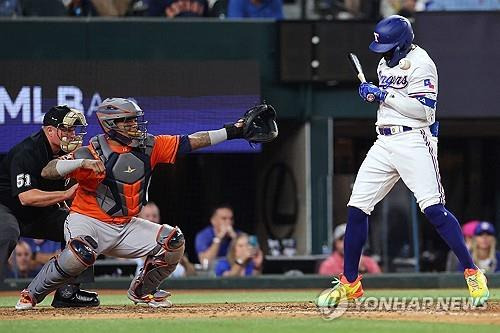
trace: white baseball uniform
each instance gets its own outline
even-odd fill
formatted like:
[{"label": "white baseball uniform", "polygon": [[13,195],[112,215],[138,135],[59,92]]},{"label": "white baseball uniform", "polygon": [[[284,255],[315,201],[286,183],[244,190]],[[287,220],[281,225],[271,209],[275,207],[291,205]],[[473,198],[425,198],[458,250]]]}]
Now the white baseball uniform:
[{"label": "white baseball uniform", "polygon": [[368,214],[372,212],[375,205],[383,199],[400,177],[414,194],[422,211],[429,206],[445,202],[444,190],[441,184],[437,156],[437,138],[432,136],[429,126],[434,123],[438,89],[438,78],[436,66],[425,50],[414,44],[406,57],[412,63],[409,69],[404,70],[397,66],[390,68],[382,57],[378,67],[379,87],[388,93],[385,101],[381,102],[377,114],[376,130],[379,135],[369,151],[358,172],[348,206],[356,207]]}]

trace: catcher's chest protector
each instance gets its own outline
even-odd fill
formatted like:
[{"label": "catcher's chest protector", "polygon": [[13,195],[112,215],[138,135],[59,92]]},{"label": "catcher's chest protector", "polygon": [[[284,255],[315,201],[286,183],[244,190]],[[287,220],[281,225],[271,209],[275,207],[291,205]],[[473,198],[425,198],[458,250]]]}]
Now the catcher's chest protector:
[{"label": "catcher's chest protector", "polygon": [[154,143],[154,136],[148,135],[145,148],[141,149],[135,149],[127,153],[120,153],[113,152],[103,134],[93,137],[90,141],[90,143],[106,167],[106,177],[98,187],[96,193],[96,199],[102,210],[111,216],[136,216],[146,202],[147,188],[151,174],[151,169],[150,158]]}]

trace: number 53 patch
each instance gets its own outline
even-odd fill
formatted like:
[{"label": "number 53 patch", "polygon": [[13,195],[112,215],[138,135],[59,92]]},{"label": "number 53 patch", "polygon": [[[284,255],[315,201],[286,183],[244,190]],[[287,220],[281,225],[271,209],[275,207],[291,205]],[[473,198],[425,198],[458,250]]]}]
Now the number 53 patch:
[{"label": "number 53 patch", "polygon": [[25,187],[31,186],[31,178],[29,174],[28,174],[20,173],[22,174],[18,174],[16,178],[17,188],[22,188],[20,187],[27,186]]}]

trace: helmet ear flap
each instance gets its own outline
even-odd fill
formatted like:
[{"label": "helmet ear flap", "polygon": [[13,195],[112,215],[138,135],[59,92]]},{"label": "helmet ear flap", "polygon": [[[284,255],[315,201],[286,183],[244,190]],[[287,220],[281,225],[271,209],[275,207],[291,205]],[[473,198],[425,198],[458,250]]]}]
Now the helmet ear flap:
[{"label": "helmet ear flap", "polygon": [[394,68],[399,61],[398,59],[396,62],[396,60],[400,54],[401,48],[399,45],[394,49],[393,55],[392,53],[392,57],[388,62],[387,60],[387,65],[392,68],[393,66]]},{"label": "helmet ear flap", "polygon": [[400,47],[402,46],[397,46],[394,50],[392,58],[388,61],[386,62],[387,64],[390,68],[394,67],[398,65],[400,60],[404,58],[405,58],[408,53],[408,48]]}]

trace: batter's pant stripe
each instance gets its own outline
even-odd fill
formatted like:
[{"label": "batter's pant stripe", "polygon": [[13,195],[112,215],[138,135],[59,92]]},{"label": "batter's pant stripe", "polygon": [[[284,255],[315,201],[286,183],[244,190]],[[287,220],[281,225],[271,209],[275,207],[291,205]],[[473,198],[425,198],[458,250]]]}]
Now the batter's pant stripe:
[{"label": "batter's pant stripe", "polygon": [[430,142],[424,130],[420,131],[423,137],[425,143],[428,148],[431,158],[433,162],[436,178],[438,186],[438,190],[440,194],[440,203],[443,204],[445,203],[445,199],[444,188],[442,187],[440,175],[438,165],[437,159]]}]

